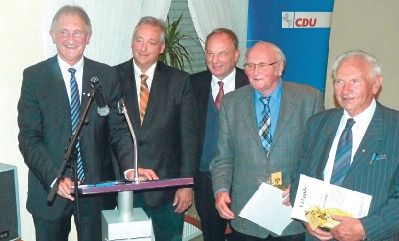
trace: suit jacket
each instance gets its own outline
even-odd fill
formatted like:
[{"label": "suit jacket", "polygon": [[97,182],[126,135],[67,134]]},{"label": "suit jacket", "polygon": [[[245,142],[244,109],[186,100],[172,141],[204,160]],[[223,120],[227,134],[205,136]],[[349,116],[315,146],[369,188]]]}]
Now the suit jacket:
[{"label": "suit jacket", "polygon": [[[138,145],[138,163],[139,167],[146,168],[154,170],[160,179],[168,178],[193,177],[198,164],[199,147],[198,124],[198,116],[196,110],[194,94],[191,85],[189,74],[180,70],[170,67],[159,61],[158,62],[155,70],[143,124],[140,126],[140,121],[139,110],[133,64],[133,59],[116,66],[118,77],[128,112],[130,118],[137,137]],[[172,202],[177,188],[154,191],[147,191],[143,193],[147,204],[152,207],[157,207]]]},{"label": "suit jacket", "polygon": [[[197,100],[199,113],[199,123],[201,152],[202,152],[202,148],[204,141],[205,130],[207,122],[207,113],[209,96],[211,92],[211,88],[212,74],[209,70],[205,70],[205,71],[195,74],[191,76],[194,92],[195,90],[195,95]],[[245,85],[249,84],[248,78],[244,70],[236,67],[235,84],[235,88],[237,89]]]},{"label": "suit jacket", "polygon": [[[281,102],[279,115],[274,137],[268,158],[263,149],[258,132],[254,103],[254,89],[250,86],[246,86],[224,96],[219,113],[220,123],[219,139],[217,147],[217,154],[211,164],[211,169],[214,193],[223,188],[228,189],[232,200],[231,209],[235,214],[235,219],[231,221],[233,228],[241,233],[264,238],[268,236],[271,232],[254,223],[240,217],[238,215],[245,205],[256,191],[261,183],[269,178],[272,173],[282,171],[283,186],[288,186],[290,182],[290,173],[299,165],[298,159],[305,136],[305,125],[308,118],[314,114],[324,109],[322,97],[319,91],[311,87],[290,82],[283,81]],[[305,231],[301,223],[294,221],[284,231],[282,235],[290,235]]]},{"label": "suit jacket", "polygon": [[[399,132],[399,112],[390,109],[383,106],[377,102],[375,113],[361,142],[355,154],[350,168],[341,186],[345,188],[371,195],[372,197],[371,204],[368,215],[360,219],[366,232],[367,240],[398,240],[399,226],[399,152],[398,144]],[[297,171],[292,174],[292,184],[290,192],[291,203],[294,203],[299,180],[299,175],[302,174],[322,180],[324,180],[323,173],[334,138],[341,118],[343,114],[343,109],[338,108],[328,110],[317,115],[309,119],[307,126],[307,133],[306,140],[301,158],[301,164]],[[386,154],[386,159],[370,162],[374,153],[382,154]],[[306,240],[316,240],[308,234]]]},{"label": "suit jacket", "polygon": [[[69,146],[69,139],[71,135],[71,117],[69,100],[63,77],[56,56],[25,69],[23,73],[23,80],[20,99],[18,103],[19,147],[25,162],[29,168],[27,210],[33,214],[52,220],[60,217],[62,210],[71,202],[56,195],[52,206],[48,206],[46,201],[50,186],[57,176],[63,162],[65,153],[65,148]],[[130,150],[133,145],[124,116],[118,115],[117,104],[120,97],[119,85],[116,79],[116,71],[112,67],[84,58],[81,104],[81,116],[83,113],[89,100],[87,94],[91,93],[90,80],[94,75],[101,81],[105,103],[110,107],[110,114],[106,117],[100,116],[97,112],[97,104],[93,101],[86,118],[89,122],[83,126],[79,137],[85,175],[85,183],[95,183],[110,180],[115,180],[110,150],[111,146],[120,162],[121,171],[132,168],[133,155]],[[71,177],[71,172],[69,168],[65,171],[65,176]]]}]

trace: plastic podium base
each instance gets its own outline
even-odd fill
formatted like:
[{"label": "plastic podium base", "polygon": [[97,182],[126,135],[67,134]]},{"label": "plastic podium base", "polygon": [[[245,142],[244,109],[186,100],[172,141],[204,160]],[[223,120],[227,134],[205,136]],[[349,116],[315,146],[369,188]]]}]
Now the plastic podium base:
[{"label": "plastic podium base", "polygon": [[118,210],[102,210],[102,241],[123,240],[146,241],[152,241],[154,236],[153,234],[152,225],[151,219],[145,213],[142,208],[133,208],[133,216],[129,218],[121,218],[118,214]]}]

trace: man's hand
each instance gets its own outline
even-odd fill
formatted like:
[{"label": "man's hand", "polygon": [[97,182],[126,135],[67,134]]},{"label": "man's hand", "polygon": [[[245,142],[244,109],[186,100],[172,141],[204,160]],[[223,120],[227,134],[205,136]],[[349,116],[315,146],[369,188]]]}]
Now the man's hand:
[{"label": "man's hand", "polygon": [[220,216],[223,218],[230,220],[234,219],[235,218],[234,213],[230,210],[229,206],[231,202],[231,200],[228,192],[224,190],[217,192],[216,195],[215,206],[218,211]]},{"label": "man's hand", "polygon": [[[139,180],[140,181],[155,180],[159,180],[159,178],[153,170],[151,169],[138,168]],[[132,169],[127,171],[126,170],[125,175],[126,179],[130,181],[134,181],[134,169]]]},{"label": "man's hand", "polygon": [[[60,180],[57,192],[57,194],[63,197],[72,201],[74,201],[74,197],[71,194],[71,187],[74,186],[74,183],[70,178],[66,177]],[[78,181],[78,185],[80,185],[80,181]]]},{"label": "man's hand", "polygon": [[332,239],[333,237],[333,235],[329,232],[325,231],[318,227],[313,231],[308,222],[302,222],[306,228],[309,234],[321,241],[327,241]]},{"label": "man's hand", "polygon": [[283,197],[284,199],[282,202],[283,205],[287,206],[291,206],[289,195],[290,190],[290,186],[289,185],[287,189],[283,191],[282,195],[282,199]]},{"label": "man's hand", "polygon": [[184,212],[192,205],[193,201],[193,189],[191,188],[181,188],[176,191],[174,201],[173,206],[175,206],[175,212],[181,213]]},{"label": "man's hand", "polygon": [[362,240],[366,235],[365,231],[362,224],[359,219],[345,216],[332,215],[331,217],[335,220],[340,222],[341,223],[330,230],[330,231],[334,238],[341,241],[355,241]]}]

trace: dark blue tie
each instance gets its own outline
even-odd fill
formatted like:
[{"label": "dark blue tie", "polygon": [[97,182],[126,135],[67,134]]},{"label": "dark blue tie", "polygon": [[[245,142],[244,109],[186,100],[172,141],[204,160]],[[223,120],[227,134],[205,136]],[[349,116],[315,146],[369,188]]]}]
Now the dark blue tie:
[{"label": "dark blue tie", "polygon": [[263,148],[268,155],[272,141],[272,140],[270,128],[271,128],[270,123],[270,110],[269,106],[270,96],[268,97],[263,97],[263,96],[259,98],[262,102],[264,106],[264,110],[262,112],[262,119],[259,124],[259,133],[261,141]]},{"label": "dark blue tie", "polygon": [[[70,102],[71,108],[71,114],[72,130],[72,134],[75,134],[79,120],[80,114],[80,104],[79,91],[75,76],[76,69],[72,68],[67,69],[71,74],[70,86],[71,94],[71,98]],[[79,140],[76,145],[77,157],[76,155],[77,161],[77,176],[80,181],[83,181],[85,177],[83,169],[81,154],[80,149],[80,145]]]},{"label": "dark blue tie", "polygon": [[349,118],[339,140],[332,173],[330,183],[336,185],[340,186],[344,179],[350,167],[351,162],[352,148],[352,131],[351,129],[355,122],[353,118]]}]

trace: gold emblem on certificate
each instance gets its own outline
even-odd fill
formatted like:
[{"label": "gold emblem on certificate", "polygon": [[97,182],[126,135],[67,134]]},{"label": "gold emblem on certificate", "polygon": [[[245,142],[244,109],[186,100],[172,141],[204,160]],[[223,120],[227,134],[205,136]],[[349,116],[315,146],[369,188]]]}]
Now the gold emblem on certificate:
[{"label": "gold emblem on certificate", "polygon": [[271,174],[271,184],[276,187],[284,191],[287,188],[283,186],[282,177],[282,175],[281,170],[280,172],[276,172]]}]

